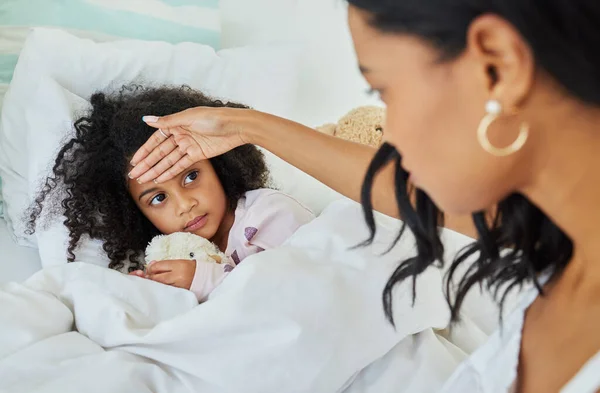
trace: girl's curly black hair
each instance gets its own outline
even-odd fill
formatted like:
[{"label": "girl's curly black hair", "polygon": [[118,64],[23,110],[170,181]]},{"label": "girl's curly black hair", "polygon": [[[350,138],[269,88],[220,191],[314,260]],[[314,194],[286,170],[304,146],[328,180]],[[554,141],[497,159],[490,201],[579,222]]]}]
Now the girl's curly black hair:
[{"label": "girl's curly black hair", "polygon": [[[127,259],[130,271],[140,268],[144,249],[152,238],[160,233],[138,208],[129,194],[127,174],[130,167],[129,161],[138,148],[142,146],[156,130],[142,122],[142,116],[150,113],[163,116],[197,106],[247,108],[243,105],[216,100],[186,86],[150,88],[134,85],[126,85],[119,92],[112,94],[98,92],[91,97],[92,109],[74,123],[74,136],[60,149],[50,174],[28,212],[28,234],[34,233],[43,210],[47,207],[49,218],[61,214],[65,216],[64,224],[69,231],[68,262],[74,261],[76,249],[84,236],[102,241],[104,250],[110,260],[109,268],[122,269]],[[244,145],[210,160],[227,196],[229,207],[233,209],[245,192],[266,187],[269,181],[269,173],[262,153],[254,145]]]}]

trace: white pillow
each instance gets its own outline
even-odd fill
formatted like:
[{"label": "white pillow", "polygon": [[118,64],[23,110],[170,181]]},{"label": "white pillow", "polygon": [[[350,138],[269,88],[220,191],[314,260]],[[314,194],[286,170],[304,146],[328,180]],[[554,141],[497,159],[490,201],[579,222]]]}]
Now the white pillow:
[{"label": "white pillow", "polygon": [[[36,239],[24,235],[23,212],[28,206],[41,180],[37,175],[50,164],[35,157],[53,157],[58,148],[56,136],[68,131],[73,120],[69,115],[73,98],[87,99],[97,90],[114,89],[132,81],[144,84],[186,84],[216,97],[244,103],[257,109],[285,117],[293,109],[297,84],[298,51],[295,46],[270,45],[232,49],[215,52],[211,47],[189,43],[174,45],[162,42],[126,41],[98,43],[78,38],[62,31],[49,29],[35,29],[27,40],[16,68],[13,80],[5,98],[0,126],[0,174],[3,179],[3,194],[5,202],[5,215],[18,242],[23,245],[36,246]],[[50,87],[58,85],[72,97],[64,99]],[[289,170],[281,167],[278,172]]]}]

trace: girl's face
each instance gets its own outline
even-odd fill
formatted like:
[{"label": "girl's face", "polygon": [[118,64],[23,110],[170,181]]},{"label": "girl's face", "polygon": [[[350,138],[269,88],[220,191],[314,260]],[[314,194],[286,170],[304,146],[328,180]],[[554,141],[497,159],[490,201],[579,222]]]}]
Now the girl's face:
[{"label": "girl's face", "polygon": [[168,234],[179,232],[190,232],[213,241],[228,214],[226,195],[210,161],[204,160],[194,164],[175,178],[161,184],[149,183],[140,185],[134,180],[129,180],[129,191],[136,204],[143,213],[161,233]]}]

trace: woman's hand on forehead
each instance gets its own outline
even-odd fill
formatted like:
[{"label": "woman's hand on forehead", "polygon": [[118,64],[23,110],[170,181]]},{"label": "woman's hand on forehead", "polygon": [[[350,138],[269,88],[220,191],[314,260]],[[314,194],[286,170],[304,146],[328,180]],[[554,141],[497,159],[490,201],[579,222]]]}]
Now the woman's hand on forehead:
[{"label": "woman's hand on forehead", "polygon": [[[140,185],[154,180],[157,183],[166,181],[178,175],[198,160],[194,160],[187,152],[193,144],[193,140],[189,135],[181,134],[169,134],[159,129],[153,135],[136,153],[131,162],[133,168],[128,176],[132,179],[136,179]],[[196,156],[199,154],[192,154]]]},{"label": "woman's hand on forehead", "polygon": [[153,181],[160,183],[171,179],[181,173],[193,163],[220,155],[246,143],[242,137],[243,120],[251,117],[245,116],[250,110],[224,107],[217,108],[207,107],[198,107],[164,117],[144,116],[143,120],[150,126],[158,129],[149,139],[135,154],[131,162],[134,167],[128,176],[142,183]]}]

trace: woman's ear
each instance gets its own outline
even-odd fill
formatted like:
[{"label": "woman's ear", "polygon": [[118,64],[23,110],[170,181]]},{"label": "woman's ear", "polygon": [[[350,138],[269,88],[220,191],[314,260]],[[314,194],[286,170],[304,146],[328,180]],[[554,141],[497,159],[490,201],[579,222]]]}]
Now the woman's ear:
[{"label": "woman's ear", "polygon": [[483,78],[487,89],[487,96],[500,101],[505,108],[516,109],[520,107],[527,98],[533,86],[535,74],[535,63],[533,54],[529,46],[514,26],[499,16],[487,14],[476,18],[469,27],[467,38],[467,50],[469,54],[475,56],[479,63],[478,75]]}]

